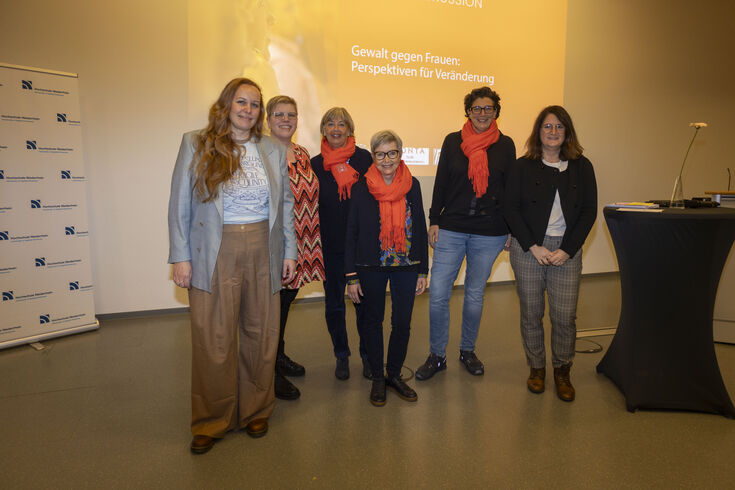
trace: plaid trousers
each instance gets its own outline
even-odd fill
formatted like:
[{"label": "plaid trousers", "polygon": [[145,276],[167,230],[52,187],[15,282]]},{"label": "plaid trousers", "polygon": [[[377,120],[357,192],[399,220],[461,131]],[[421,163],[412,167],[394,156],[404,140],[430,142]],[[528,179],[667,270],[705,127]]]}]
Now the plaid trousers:
[{"label": "plaid trousers", "polygon": [[[546,366],[543,320],[545,305],[544,291],[548,295],[551,332],[552,366],[559,367],[573,362],[576,336],[576,312],[582,265],[582,253],[581,249],[561,266],[541,266],[530,251],[524,252],[517,240],[513,238],[510,251],[510,260],[516,279],[516,286],[521,308],[520,322],[523,345],[529,367],[538,369]],[[545,236],[543,244],[549,251],[558,250],[563,237]]]}]

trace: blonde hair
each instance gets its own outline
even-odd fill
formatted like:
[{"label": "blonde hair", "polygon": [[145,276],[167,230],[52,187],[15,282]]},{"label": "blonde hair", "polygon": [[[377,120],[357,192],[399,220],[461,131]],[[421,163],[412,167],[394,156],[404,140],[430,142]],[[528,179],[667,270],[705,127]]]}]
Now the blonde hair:
[{"label": "blonde hair", "polygon": [[325,112],[321,120],[320,127],[320,133],[325,137],[325,127],[330,121],[343,120],[346,124],[349,130],[349,136],[354,136],[355,132],[355,125],[348,111],[342,107],[333,107]]}]

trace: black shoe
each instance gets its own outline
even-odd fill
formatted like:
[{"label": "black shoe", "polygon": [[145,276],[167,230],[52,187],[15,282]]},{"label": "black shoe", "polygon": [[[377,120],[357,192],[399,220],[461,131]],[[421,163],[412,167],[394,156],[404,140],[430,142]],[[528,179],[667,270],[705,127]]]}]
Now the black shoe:
[{"label": "black shoe", "polygon": [[350,376],[349,365],[349,357],[342,358],[338,358],[336,361],[335,375],[337,379],[343,380],[347,380]]},{"label": "black shoe", "polygon": [[369,363],[367,359],[363,358],[362,361],[363,366],[362,373],[363,377],[369,380],[372,379],[372,375],[371,370]]},{"label": "black shoe", "polygon": [[464,365],[470,374],[478,376],[484,374],[484,367],[483,363],[479,360],[473,351],[468,351],[460,350],[460,355],[459,359]]},{"label": "black shoe", "polygon": [[441,357],[431,352],[424,364],[417,368],[415,374],[416,380],[426,380],[432,377],[435,373],[446,369],[446,357]]},{"label": "black shoe", "polygon": [[290,359],[285,353],[280,353],[282,354],[278,354],[276,362],[276,372],[284,376],[293,376],[291,377],[303,376],[305,373],[305,367]]},{"label": "black shoe", "polygon": [[375,406],[384,406],[386,403],[386,380],[382,376],[373,380],[370,395],[370,402]]},{"label": "black shoe", "polygon": [[294,400],[300,398],[300,392],[297,387],[293,384],[286,378],[280,374],[276,372],[274,381],[275,391],[275,397],[284,400]]},{"label": "black shoe", "polygon": [[417,395],[415,391],[411,388],[403,381],[400,376],[392,377],[386,377],[386,384],[390,387],[397,393],[399,397],[406,401],[413,402],[417,401]]}]

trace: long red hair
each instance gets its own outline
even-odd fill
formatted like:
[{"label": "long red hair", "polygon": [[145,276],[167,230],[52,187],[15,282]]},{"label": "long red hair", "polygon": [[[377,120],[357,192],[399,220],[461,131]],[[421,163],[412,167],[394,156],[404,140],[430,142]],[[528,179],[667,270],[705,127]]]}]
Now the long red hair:
[{"label": "long red hair", "polygon": [[235,78],[226,85],[216,101],[210,109],[207,127],[201,131],[198,137],[196,150],[192,164],[195,176],[194,190],[199,198],[204,202],[215,199],[218,195],[220,185],[231,180],[240,167],[240,146],[231,138],[231,124],[229,116],[233,99],[240,85],[250,85],[257,89],[260,95],[261,108],[255,125],[250,132],[250,137],[257,141],[262,137],[265,112],[262,107],[263,101],[262,91],[258,84],[247,78]]}]

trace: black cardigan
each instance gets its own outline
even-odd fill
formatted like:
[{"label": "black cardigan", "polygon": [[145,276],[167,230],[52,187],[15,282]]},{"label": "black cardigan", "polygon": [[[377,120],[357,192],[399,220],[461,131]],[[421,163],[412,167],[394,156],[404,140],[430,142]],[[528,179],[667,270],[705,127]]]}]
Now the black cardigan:
[{"label": "black cardigan", "polygon": [[[379,236],[380,232],[379,211],[379,204],[369,191],[364,177],[352,187],[352,195],[345,242],[345,274],[356,273],[356,264],[372,266],[380,266],[380,257],[381,253]],[[416,178],[412,178],[412,187],[406,195],[407,205],[410,209],[412,220],[412,240],[408,258],[419,261],[418,267],[421,274],[428,274],[428,240],[425,215],[422,200],[420,185]]]},{"label": "black cardigan", "polygon": [[[311,159],[311,165],[319,181],[319,213],[322,248],[325,255],[339,255],[344,254],[345,248],[344,244],[345,238],[345,233],[351,198],[340,201],[337,183],[331,172],[324,169],[322,155],[320,154]],[[372,163],[372,157],[369,151],[356,146],[356,151],[349,160],[349,165],[357,171],[361,177],[365,174]]]},{"label": "black cardigan", "polygon": [[559,192],[562,210],[566,225],[566,230],[560,247],[572,258],[581,247],[595,222],[597,214],[597,185],[592,164],[586,157],[581,156],[577,159],[569,160],[565,173],[546,165],[540,160],[532,160],[525,157],[519,158],[511,170],[506,187],[506,196],[504,208],[505,217],[513,235],[519,242],[525,252],[533,245],[542,245],[552,208],[557,188]]},{"label": "black cardigan", "polygon": [[454,132],[447,135],[442,146],[436,174],[429,219],[431,225],[437,225],[442,229],[455,232],[488,236],[497,236],[507,234],[508,229],[502,215],[502,206],[505,183],[508,173],[516,158],[515,146],[511,138],[500,133],[499,139],[487,149],[489,173],[487,192],[477,199],[468,175],[469,161],[462,151],[461,146],[462,141],[461,132]]}]

